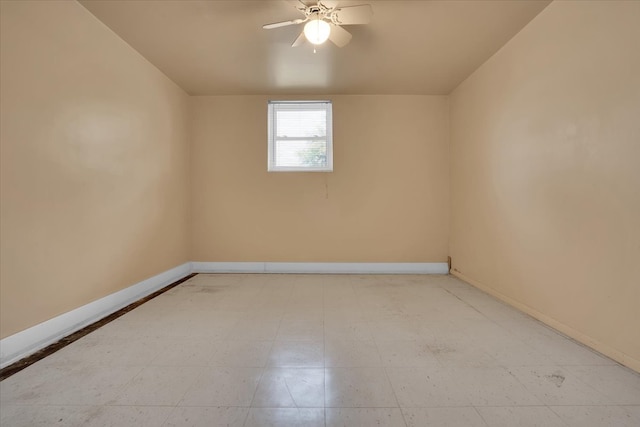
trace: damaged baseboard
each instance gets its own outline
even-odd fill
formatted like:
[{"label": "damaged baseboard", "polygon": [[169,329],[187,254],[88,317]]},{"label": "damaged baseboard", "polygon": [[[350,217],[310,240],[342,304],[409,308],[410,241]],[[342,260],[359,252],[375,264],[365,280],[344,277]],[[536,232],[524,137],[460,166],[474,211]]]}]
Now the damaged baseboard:
[{"label": "damaged baseboard", "polygon": [[112,313],[178,280],[191,274],[191,263],[188,262],[166,271],[119,291],[17,333],[0,340],[0,370],[5,367],[31,354]]}]

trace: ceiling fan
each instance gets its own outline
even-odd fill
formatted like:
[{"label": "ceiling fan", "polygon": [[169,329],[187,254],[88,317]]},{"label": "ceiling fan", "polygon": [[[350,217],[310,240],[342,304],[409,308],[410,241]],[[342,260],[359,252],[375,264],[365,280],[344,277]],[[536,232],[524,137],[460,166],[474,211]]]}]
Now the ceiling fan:
[{"label": "ceiling fan", "polygon": [[372,6],[368,4],[341,7],[337,7],[337,1],[329,0],[319,0],[314,4],[308,5],[301,0],[286,0],[294,6],[305,17],[292,20],[262,25],[264,29],[272,29],[281,27],[306,23],[303,30],[293,43],[292,47],[300,46],[307,40],[315,45],[320,45],[328,39],[339,47],[343,47],[351,40],[352,36],[342,25],[351,25],[368,24],[373,14]]}]

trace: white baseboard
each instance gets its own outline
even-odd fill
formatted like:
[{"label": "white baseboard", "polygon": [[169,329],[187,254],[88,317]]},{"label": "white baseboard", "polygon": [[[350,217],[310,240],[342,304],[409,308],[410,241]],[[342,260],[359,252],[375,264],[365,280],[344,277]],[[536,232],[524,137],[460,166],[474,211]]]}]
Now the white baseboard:
[{"label": "white baseboard", "polygon": [[191,263],[187,262],[122,290],[63,314],[25,330],[0,340],[0,369],[9,365],[108,315],[190,274],[191,270]]},{"label": "white baseboard", "polygon": [[472,285],[494,297],[514,307],[538,320],[565,335],[589,347],[637,372],[640,372],[640,360],[634,358],[628,355],[569,326],[564,324],[549,316],[523,303],[501,293],[492,288],[457,271],[452,270],[451,274]]},{"label": "white baseboard", "polygon": [[448,263],[316,263],[296,262],[292,263],[284,262],[192,262],[192,271],[196,273],[295,273],[318,274],[448,274]]}]

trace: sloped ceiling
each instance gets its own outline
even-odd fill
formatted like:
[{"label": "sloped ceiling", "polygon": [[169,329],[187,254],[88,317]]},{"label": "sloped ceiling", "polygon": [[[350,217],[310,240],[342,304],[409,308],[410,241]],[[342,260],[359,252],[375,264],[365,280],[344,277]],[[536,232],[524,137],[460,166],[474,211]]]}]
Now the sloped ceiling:
[{"label": "sloped ceiling", "polygon": [[81,4],[191,95],[282,94],[447,94],[493,54],[549,4],[549,0],[471,1],[340,1],[340,6],[368,3],[374,7],[374,17],[370,25],[345,27],[354,35],[351,43],[341,49],[327,42],[314,53],[311,44],[293,49],[290,45],[303,28],[298,26],[269,30],[262,30],[262,24],[301,17],[288,2],[280,0],[247,1],[239,0],[226,1],[80,0]]}]

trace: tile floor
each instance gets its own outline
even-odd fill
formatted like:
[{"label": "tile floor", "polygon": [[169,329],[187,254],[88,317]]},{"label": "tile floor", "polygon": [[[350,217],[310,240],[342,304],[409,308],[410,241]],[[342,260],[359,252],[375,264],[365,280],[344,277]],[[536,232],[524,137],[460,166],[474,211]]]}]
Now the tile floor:
[{"label": "tile floor", "polygon": [[0,425],[7,426],[291,426],[511,426],[640,426],[640,375],[572,341],[451,276],[199,275],[0,383]]}]

